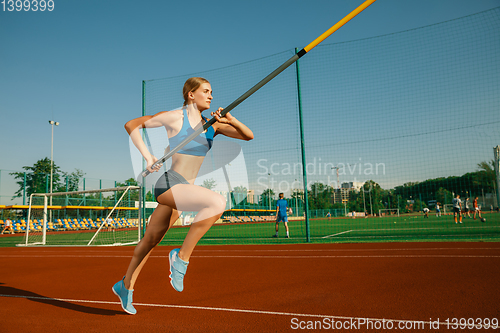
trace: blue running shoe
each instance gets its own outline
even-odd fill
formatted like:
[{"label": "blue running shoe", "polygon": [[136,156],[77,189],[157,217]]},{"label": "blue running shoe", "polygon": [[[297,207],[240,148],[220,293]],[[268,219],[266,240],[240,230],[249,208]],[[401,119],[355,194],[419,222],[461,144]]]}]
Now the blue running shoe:
[{"label": "blue running shoe", "polygon": [[132,300],[133,290],[129,290],[125,288],[124,284],[123,279],[122,280],[116,283],[112,288],[113,293],[119,297],[123,310],[129,314],[136,314],[137,310],[133,307],[132,303]]},{"label": "blue running shoe", "polygon": [[185,262],[185,261],[179,258],[178,254],[181,249],[174,249],[169,253],[170,271],[170,276],[169,274],[171,284],[174,289],[179,292],[183,292],[183,281],[189,262]]}]

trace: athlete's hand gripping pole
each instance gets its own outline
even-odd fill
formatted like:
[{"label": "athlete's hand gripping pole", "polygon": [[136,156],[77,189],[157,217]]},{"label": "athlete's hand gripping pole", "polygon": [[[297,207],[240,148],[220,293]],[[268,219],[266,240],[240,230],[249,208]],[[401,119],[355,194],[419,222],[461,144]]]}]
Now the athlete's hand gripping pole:
[{"label": "athlete's hand gripping pole", "polygon": [[[326,31],[312,42],[297,53],[275,70],[225,108],[223,110],[220,115],[222,117],[270,81],[288,67],[304,55],[315,47],[366,8],[377,0],[367,0],[336,24]],[[216,122],[215,116],[207,122],[201,127],[186,138],[151,166],[153,167],[163,163],[185,146],[188,143],[210,127]],[[150,174],[150,171],[146,169],[141,173],[145,177]]]}]

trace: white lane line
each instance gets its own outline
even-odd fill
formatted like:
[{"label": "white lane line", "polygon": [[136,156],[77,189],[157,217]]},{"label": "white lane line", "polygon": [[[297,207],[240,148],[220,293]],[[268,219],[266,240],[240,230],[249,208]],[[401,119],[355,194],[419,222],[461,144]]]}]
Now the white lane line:
[{"label": "white lane line", "polygon": [[[359,321],[386,322],[404,323],[427,324],[431,325],[431,322],[426,321],[394,319],[382,318],[384,319],[377,318],[357,317],[343,316],[297,313],[272,311],[245,309],[226,308],[218,307],[197,306],[165,304],[143,303],[135,303],[134,301],[133,305],[136,306],[170,308],[193,310],[215,311],[232,312],[248,314],[256,314],[282,316],[295,317],[318,318],[329,318],[339,320]],[[102,301],[84,300],[74,299],[54,298],[38,296],[32,296],[10,295],[0,294],[0,297],[21,298],[39,300],[57,301],[74,303],[109,304],[120,306],[120,302]],[[445,325],[444,321],[441,325]]]},{"label": "white lane line", "polygon": [[[191,258],[245,258],[254,259],[256,258],[261,259],[263,258],[276,259],[325,258],[500,258],[500,255],[440,255],[436,254],[422,255],[406,255],[402,254],[400,255],[306,255],[302,256],[298,255],[192,255]],[[95,255],[6,255],[2,257],[2,259],[11,258],[131,258],[131,256]],[[155,255],[151,255],[150,258],[168,258],[168,256]]]},{"label": "white lane line", "polygon": [[[280,252],[365,252],[388,251],[442,251],[465,250],[495,250],[500,251],[500,247],[495,248],[487,247],[473,247],[469,248],[457,247],[443,247],[421,248],[358,248],[354,249],[344,248],[339,248],[331,249],[318,247],[317,249],[281,249],[277,247],[289,245],[290,244],[267,244],[278,248],[274,249],[205,249],[204,246],[199,246],[194,253],[205,252],[271,252],[275,253]],[[37,254],[42,253],[58,253],[61,251],[66,251],[68,248],[60,248],[57,250],[37,248]],[[100,254],[108,253],[112,254],[119,251],[100,251],[96,248],[84,248],[80,250],[85,253],[92,252],[97,252]],[[162,248],[162,246],[156,248],[157,250]],[[313,244],[305,246],[315,246]],[[221,246],[225,248],[225,245]]]}]

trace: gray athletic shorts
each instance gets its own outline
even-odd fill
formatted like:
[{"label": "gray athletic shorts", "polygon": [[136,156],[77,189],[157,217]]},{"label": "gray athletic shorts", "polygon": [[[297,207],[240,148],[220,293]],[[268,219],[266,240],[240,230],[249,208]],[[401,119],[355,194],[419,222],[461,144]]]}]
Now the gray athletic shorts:
[{"label": "gray athletic shorts", "polygon": [[163,174],[158,180],[155,186],[154,192],[155,198],[158,202],[157,198],[168,190],[174,186],[178,184],[189,184],[189,182],[180,174],[173,170],[169,170]]}]

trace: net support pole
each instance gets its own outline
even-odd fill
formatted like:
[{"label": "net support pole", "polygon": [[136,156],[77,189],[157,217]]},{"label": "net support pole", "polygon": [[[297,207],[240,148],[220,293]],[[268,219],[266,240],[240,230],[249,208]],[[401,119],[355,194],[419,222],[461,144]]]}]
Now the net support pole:
[{"label": "net support pole", "polygon": [[[143,173],[141,177],[142,177],[141,185],[142,185],[139,195],[139,222],[138,220],[139,226],[139,240],[143,238],[145,233],[146,225],[146,215],[145,217],[146,212],[145,208],[146,198],[146,185],[145,176],[148,176]],[[142,81],[142,116],[145,116],[146,110],[146,85],[145,81]],[[145,168],[146,164],[144,159],[142,159],[143,171]],[[145,127],[143,130],[143,140],[146,133],[147,133]]]},{"label": "net support pole", "polygon": [[23,205],[27,204],[25,203],[27,191],[27,176],[26,172],[24,172],[23,179]]},{"label": "net support pole", "polygon": [[[305,143],[304,138],[303,119],[301,97],[300,80],[299,63],[298,59],[295,64],[296,66],[297,92],[298,102],[299,124],[301,150],[302,166],[304,190],[304,208],[306,231],[306,241],[309,242],[311,241],[310,236],[309,211],[308,194],[307,190],[308,188],[306,162]],[[298,52],[298,48],[295,49],[296,55]]]},{"label": "net support pole", "polygon": [[494,152],[494,167],[496,182],[496,189],[497,203],[497,207],[500,211],[500,147],[498,144],[497,146],[493,148]]},{"label": "net support pole", "polygon": [[[221,117],[225,116],[225,114],[229,112],[279,74],[304,55],[315,47],[353,18],[377,0],[367,0],[337,23],[293,56],[271,73],[226,107],[221,113]],[[163,163],[180,150],[188,143],[205,131],[216,122],[216,118],[214,117],[187,137],[165,155],[152,165],[152,168]],[[142,173],[143,177],[145,177],[151,173],[145,168]],[[143,90],[144,88],[144,80],[143,82]],[[143,100],[144,98],[144,90],[143,92]],[[144,107],[144,100],[143,102],[143,109]]]}]

